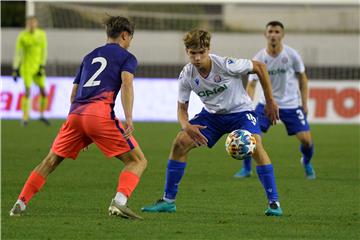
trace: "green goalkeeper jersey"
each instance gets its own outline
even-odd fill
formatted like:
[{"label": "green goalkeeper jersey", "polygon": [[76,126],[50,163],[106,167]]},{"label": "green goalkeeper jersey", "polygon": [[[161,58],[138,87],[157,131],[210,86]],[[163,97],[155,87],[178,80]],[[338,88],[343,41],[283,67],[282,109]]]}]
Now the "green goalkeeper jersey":
[{"label": "green goalkeeper jersey", "polygon": [[45,66],[47,57],[47,39],[45,31],[41,29],[37,29],[32,33],[27,30],[22,31],[17,37],[15,55],[13,64],[13,68],[17,70],[20,66],[24,70],[39,69],[37,68],[41,65]]}]

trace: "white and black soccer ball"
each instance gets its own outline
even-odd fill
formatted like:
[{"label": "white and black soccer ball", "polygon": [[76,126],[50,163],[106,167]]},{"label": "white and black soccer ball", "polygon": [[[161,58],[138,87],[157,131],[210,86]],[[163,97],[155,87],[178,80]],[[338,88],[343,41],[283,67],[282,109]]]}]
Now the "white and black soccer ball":
[{"label": "white and black soccer ball", "polygon": [[254,152],[256,147],[256,142],[255,138],[250,132],[246,130],[238,129],[239,130],[235,130],[228,135],[226,139],[225,146],[227,153],[233,158],[239,160],[243,160],[247,157],[251,156]]}]

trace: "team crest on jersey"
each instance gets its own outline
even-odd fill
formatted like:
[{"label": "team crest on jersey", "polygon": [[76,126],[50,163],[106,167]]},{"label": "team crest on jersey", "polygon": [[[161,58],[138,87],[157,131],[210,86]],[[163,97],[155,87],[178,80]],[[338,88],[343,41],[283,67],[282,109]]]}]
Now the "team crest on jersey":
[{"label": "team crest on jersey", "polygon": [[214,82],[218,83],[222,81],[221,77],[219,76],[221,75],[216,75],[214,78]]},{"label": "team crest on jersey", "polygon": [[197,77],[195,80],[194,80],[197,86],[199,86],[200,81],[199,80]]},{"label": "team crest on jersey", "polygon": [[288,58],[287,57],[283,57],[281,60],[283,64],[289,63],[288,62]]}]

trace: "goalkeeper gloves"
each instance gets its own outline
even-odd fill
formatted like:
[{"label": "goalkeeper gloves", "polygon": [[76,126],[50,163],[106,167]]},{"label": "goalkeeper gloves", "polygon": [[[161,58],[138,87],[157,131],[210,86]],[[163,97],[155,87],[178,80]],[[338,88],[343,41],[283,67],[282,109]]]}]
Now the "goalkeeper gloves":
[{"label": "goalkeeper gloves", "polygon": [[37,76],[41,77],[41,76],[45,75],[45,67],[42,65],[41,64],[37,73]]},{"label": "goalkeeper gloves", "polygon": [[17,82],[18,78],[20,77],[19,70],[20,69],[13,69],[12,74],[12,75],[14,82]]}]

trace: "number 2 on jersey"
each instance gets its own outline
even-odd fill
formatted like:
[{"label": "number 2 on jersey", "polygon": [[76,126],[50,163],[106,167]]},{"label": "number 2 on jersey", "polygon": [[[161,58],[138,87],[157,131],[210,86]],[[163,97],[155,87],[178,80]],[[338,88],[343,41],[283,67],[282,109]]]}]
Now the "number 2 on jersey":
[{"label": "number 2 on jersey", "polygon": [[107,64],[107,62],[105,58],[101,57],[97,57],[92,60],[92,64],[99,62],[101,63],[100,67],[91,77],[83,86],[84,87],[91,87],[100,85],[101,80],[98,80],[96,79],[100,74],[106,68]]}]

